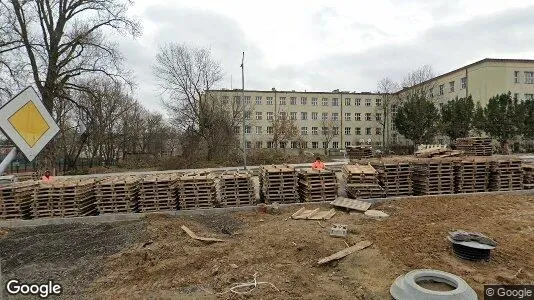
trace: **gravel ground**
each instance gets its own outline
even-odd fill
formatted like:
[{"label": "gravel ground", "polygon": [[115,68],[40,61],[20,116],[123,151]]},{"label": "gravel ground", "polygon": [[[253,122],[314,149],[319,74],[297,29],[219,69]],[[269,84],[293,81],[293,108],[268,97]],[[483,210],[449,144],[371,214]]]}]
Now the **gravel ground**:
[{"label": "gravel ground", "polygon": [[[0,252],[2,271],[2,277],[4,283],[10,279],[16,278],[23,282],[46,283],[50,278],[63,286],[63,294],[57,299],[80,299],[86,287],[97,277],[102,273],[104,258],[123,249],[139,240],[144,235],[145,221],[135,221],[110,224],[87,225],[83,224],[53,225],[10,230],[0,241]],[[3,288],[4,296],[8,295]]]}]

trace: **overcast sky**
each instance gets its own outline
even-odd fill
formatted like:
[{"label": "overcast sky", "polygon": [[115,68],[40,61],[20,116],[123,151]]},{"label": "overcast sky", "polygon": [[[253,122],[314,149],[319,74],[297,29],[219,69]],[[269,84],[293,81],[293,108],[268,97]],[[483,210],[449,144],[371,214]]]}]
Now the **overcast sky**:
[{"label": "overcast sky", "polygon": [[120,39],[120,46],[129,66],[134,72],[138,85],[135,92],[138,99],[150,110],[163,110],[151,71],[158,46],[169,42],[183,42],[192,45],[211,48],[214,56],[222,65],[225,75],[220,87],[241,88],[240,52],[245,51],[245,89],[262,89],[329,91],[336,89],[354,91],[375,91],[377,81],[386,76],[400,82],[407,72],[423,65],[431,65],[437,75],[484,58],[519,58],[534,59],[534,0],[443,0],[303,1],[287,0],[283,1],[181,0],[138,0],[131,12],[143,21],[143,35],[136,39]]}]

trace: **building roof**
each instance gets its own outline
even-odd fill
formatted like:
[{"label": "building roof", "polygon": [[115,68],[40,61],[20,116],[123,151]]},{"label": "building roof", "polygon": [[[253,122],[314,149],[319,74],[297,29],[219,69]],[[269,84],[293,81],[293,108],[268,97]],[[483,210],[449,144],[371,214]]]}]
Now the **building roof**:
[{"label": "building roof", "polygon": [[[250,92],[255,93],[253,92],[262,93],[292,93],[315,94],[335,94],[358,95],[378,95],[378,93],[366,92],[361,92],[339,91],[326,92],[322,91],[319,92],[315,91],[307,91],[287,90],[245,90],[245,92]],[[209,91],[216,92],[236,92],[241,93],[241,89],[213,89]]]}]

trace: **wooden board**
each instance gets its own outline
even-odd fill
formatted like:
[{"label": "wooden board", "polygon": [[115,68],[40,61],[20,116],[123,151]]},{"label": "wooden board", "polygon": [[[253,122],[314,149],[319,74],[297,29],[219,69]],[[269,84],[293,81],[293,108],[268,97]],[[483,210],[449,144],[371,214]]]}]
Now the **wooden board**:
[{"label": "wooden board", "polygon": [[351,199],[342,197],[338,197],[337,199],[333,201],[332,200],[331,205],[355,210],[364,212],[368,210],[371,205],[371,203],[354,199]]},{"label": "wooden board", "polygon": [[214,238],[199,237],[192,231],[187,227],[184,225],[182,225],[181,228],[183,230],[192,238],[198,240],[208,242],[225,242],[225,240]]},{"label": "wooden board", "polygon": [[359,242],[352,246],[335,253],[327,257],[318,260],[318,265],[321,265],[327,263],[331,261],[340,259],[350,254],[355,252],[366,248],[373,244],[372,243],[372,242],[364,240]]},{"label": "wooden board", "polygon": [[331,218],[335,213],[335,212],[334,208],[329,211],[320,211],[319,208],[312,210],[307,210],[303,207],[296,212],[290,217],[293,219],[298,219],[319,220],[327,220]]}]

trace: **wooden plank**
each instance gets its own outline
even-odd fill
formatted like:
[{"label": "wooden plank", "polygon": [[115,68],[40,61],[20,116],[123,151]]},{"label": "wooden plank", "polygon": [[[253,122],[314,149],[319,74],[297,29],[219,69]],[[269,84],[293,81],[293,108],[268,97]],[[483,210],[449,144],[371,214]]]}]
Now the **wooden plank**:
[{"label": "wooden plank", "polygon": [[342,197],[338,197],[337,199],[333,201],[332,200],[331,205],[355,210],[364,212],[370,208],[371,204],[371,203],[354,199],[351,199]]},{"label": "wooden plank", "polygon": [[355,252],[366,248],[373,244],[372,243],[372,242],[365,240],[359,242],[352,246],[335,253],[327,257],[318,260],[318,265],[321,265],[327,263],[331,261],[340,259],[350,254]]},{"label": "wooden plank", "polygon": [[186,226],[182,224],[181,229],[183,230],[192,238],[198,240],[208,242],[225,242],[225,240],[215,238],[211,238],[201,237],[198,236]]}]

